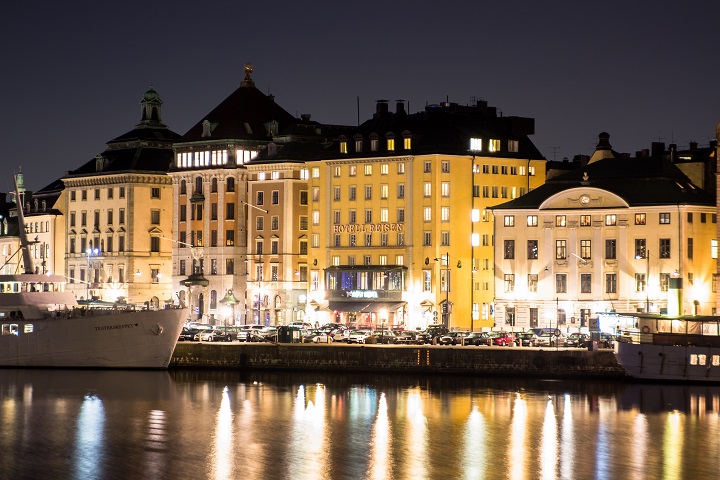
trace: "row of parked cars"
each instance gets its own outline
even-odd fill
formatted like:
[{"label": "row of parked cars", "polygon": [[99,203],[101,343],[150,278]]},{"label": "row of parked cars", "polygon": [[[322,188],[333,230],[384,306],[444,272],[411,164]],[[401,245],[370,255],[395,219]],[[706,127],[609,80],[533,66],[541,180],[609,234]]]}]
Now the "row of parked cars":
[{"label": "row of parked cars", "polygon": [[[499,331],[482,332],[450,331],[443,325],[430,325],[424,330],[403,330],[360,328],[353,329],[343,324],[328,324],[320,328],[312,329],[310,324],[298,322],[290,325],[299,331],[299,340],[305,343],[325,343],[344,342],[350,344],[406,344],[411,345],[434,344],[444,345],[553,347],[557,346],[586,348],[594,346],[601,348],[610,348],[614,347],[615,337],[602,332],[598,337],[592,337],[588,334],[577,332],[566,335],[558,330],[549,328],[538,328],[519,333]],[[278,338],[278,327],[257,325],[227,326],[214,326],[196,323],[192,323],[184,327],[178,341],[233,342],[276,342]]]}]

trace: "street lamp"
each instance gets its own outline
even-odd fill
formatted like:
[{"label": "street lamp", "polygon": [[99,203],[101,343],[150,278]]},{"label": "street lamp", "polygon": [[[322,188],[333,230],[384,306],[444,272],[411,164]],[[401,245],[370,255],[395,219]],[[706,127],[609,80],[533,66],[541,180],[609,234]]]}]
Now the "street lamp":
[{"label": "street lamp", "polygon": [[[227,306],[230,311],[231,318],[233,319],[233,326],[235,323],[235,318],[234,311],[235,307],[240,301],[235,297],[232,289],[228,289],[226,294],[224,298],[219,301]],[[227,326],[227,316],[226,314],[225,322],[225,326]]]},{"label": "street lamp", "polygon": [[[649,313],[649,304],[650,306],[649,297],[649,291],[648,286],[649,288],[650,268],[650,256],[649,252],[646,247],[644,253],[644,257],[647,261],[645,283],[644,287],[646,295],[646,304],[645,313]],[[643,256],[638,254],[635,258],[638,260],[643,258]]]},{"label": "street lamp", "polygon": [[90,304],[89,303],[89,288],[91,280],[90,267],[91,264],[90,261],[91,256],[97,256],[100,252],[100,248],[88,248],[86,251],[87,262],[86,297],[86,303]]},{"label": "street lamp", "polygon": [[[445,265],[445,289],[446,295],[445,302],[442,309],[443,323],[445,326],[449,326],[450,315],[452,311],[451,306],[449,301],[450,281],[450,256],[448,251],[444,257],[436,258],[433,260],[438,261],[444,261]],[[461,268],[461,261],[458,259],[457,268]],[[427,258],[426,261],[427,264]]]}]

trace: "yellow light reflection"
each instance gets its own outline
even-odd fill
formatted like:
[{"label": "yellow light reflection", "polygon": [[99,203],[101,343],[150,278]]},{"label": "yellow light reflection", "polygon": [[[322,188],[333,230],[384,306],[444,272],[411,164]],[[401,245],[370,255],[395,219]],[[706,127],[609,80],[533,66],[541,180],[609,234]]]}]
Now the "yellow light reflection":
[{"label": "yellow light reflection", "polygon": [[235,455],[233,445],[233,415],[230,402],[228,387],[225,386],[222,393],[222,397],[216,420],[213,449],[210,455],[210,461],[212,468],[212,477],[219,479],[224,479],[231,478],[234,466],[234,461]]},{"label": "yellow light reflection", "polygon": [[386,397],[382,392],[379,401],[377,417],[373,427],[372,438],[370,446],[370,453],[369,478],[378,480],[392,478],[392,465],[390,461],[392,457],[392,446],[390,441],[391,435]]},{"label": "yellow light reflection", "polygon": [[558,454],[557,447],[557,427],[555,414],[552,400],[548,400],[546,406],[542,430],[541,451],[541,464],[540,466],[542,479],[555,479],[556,475]]},{"label": "yellow light reflection", "polygon": [[463,476],[467,479],[477,480],[485,478],[486,470],[489,466],[486,461],[486,456],[478,453],[484,451],[487,433],[486,430],[485,419],[476,406],[473,406],[465,426],[464,437],[464,448],[462,454]]},{"label": "yellow light reflection", "polygon": [[103,460],[105,413],[102,401],[94,395],[85,395],[78,418],[75,439],[74,465],[76,470],[74,478],[91,479],[101,478],[103,471],[101,465]]},{"label": "yellow light reflection", "polygon": [[160,410],[151,410],[148,416],[147,430],[145,438],[145,447],[146,455],[145,470],[149,478],[161,478],[164,474],[167,468],[165,462],[168,443],[166,424],[166,413]]},{"label": "yellow light reflection", "polygon": [[514,459],[510,463],[510,473],[509,477],[513,479],[524,479],[525,461],[526,456],[518,453],[531,451],[530,445],[526,445],[525,435],[527,427],[526,423],[527,417],[527,405],[525,400],[521,398],[519,392],[516,396],[513,407],[513,414],[512,418],[510,440],[508,444],[508,458]]},{"label": "yellow light reflection", "polygon": [[408,464],[408,474],[405,478],[419,479],[427,477],[427,420],[423,412],[422,405],[422,399],[418,391],[413,391],[408,393],[407,402],[407,411],[408,427],[407,444],[411,450],[406,453],[415,460]]},{"label": "yellow light reflection", "polygon": [[291,474],[288,478],[323,478],[327,467],[327,432],[325,414],[326,409],[325,402],[325,387],[321,385],[314,385],[315,392],[314,400],[305,402],[306,391],[304,386],[300,386],[295,401],[292,430],[288,448],[288,461],[286,466]]},{"label": "yellow light reflection", "polygon": [[646,478],[646,464],[645,460],[648,454],[648,423],[645,414],[637,414],[633,424],[632,439],[632,447],[630,450],[633,454],[629,457],[635,462],[628,471],[632,474],[631,478],[639,480]]},{"label": "yellow light reflection", "polygon": [[565,395],[563,407],[562,430],[560,440],[561,459],[562,458],[560,467],[561,471],[561,478],[572,478],[573,474],[575,450],[576,449],[574,436],[572,410],[572,404],[570,395]]},{"label": "yellow light reflection", "polygon": [[663,470],[665,479],[681,479],[683,473],[681,468],[682,464],[683,450],[683,437],[681,421],[681,416],[679,412],[673,411],[668,414],[665,424],[663,447]]}]

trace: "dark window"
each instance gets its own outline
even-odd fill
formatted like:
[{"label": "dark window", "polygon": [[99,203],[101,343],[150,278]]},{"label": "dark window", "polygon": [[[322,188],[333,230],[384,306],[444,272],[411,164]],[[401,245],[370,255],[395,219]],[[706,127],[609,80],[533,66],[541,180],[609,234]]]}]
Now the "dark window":
[{"label": "dark window", "polygon": [[538,240],[528,240],[527,243],[527,258],[530,259],[538,259]]},{"label": "dark window", "polygon": [[605,258],[608,259],[616,259],[616,240],[614,239],[606,239],[605,244]]},{"label": "dark window", "polygon": [[514,240],[504,240],[504,258],[507,259],[514,259]]},{"label": "dark window", "polygon": [[662,258],[671,258],[671,243],[670,239],[660,239],[659,242],[659,257]]}]

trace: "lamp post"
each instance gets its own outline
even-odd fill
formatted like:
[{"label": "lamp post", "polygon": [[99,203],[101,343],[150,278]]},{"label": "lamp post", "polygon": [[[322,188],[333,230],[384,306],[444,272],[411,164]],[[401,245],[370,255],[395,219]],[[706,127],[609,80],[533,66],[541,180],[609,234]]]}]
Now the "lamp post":
[{"label": "lamp post", "polygon": [[90,304],[89,303],[89,289],[91,280],[91,276],[90,269],[91,264],[90,260],[91,256],[97,256],[100,252],[99,248],[88,248],[86,251],[87,262],[86,297],[86,303]]},{"label": "lamp post", "polygon": [[[219,301],[228,306],[232,320],[232,324],[235,325],[235,307],[240,301],[235,297],[232,289],[228,289],[226,294],[224,298]],[[225,326],[227,326],[227,314],[225,320]]]},{"label": "lamp post", "polygon": [[[644,287],[646,295],[646,302],[645,313],[649,313],[649,304],[650,306],[649,297],[649,290],[650,264],[650,256],[649,252],[646,247],[644,253],[644,258],[647,260],[646,267],[646,272],[645,283]],[[643,257],[642,255],[636,255],[635,259],[642,259]]]}]

